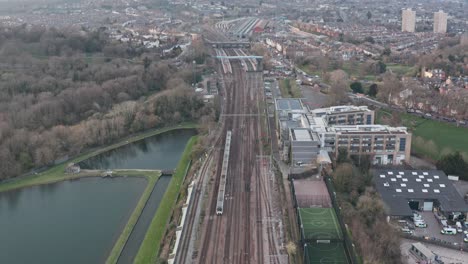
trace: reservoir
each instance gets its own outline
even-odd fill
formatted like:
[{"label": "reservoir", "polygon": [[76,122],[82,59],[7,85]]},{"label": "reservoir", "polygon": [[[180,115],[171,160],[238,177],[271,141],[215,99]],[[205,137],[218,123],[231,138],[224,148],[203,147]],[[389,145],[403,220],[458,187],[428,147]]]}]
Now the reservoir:
[{"label": "reservoir", "polygon": [[[41,263],[54,264],[99,264],[104,263],[147,185],[147,179],[136,177],[117,177],[111,178],[91,177],[77,180],[37,186],[0,193],[0,263],[17,264]],[[167,132],[120,147],[79,163],[82,169],[175,169],[189,139],[197,132],[193,129],[181,129]],[[123,250],[119,263],[131,263],[137,252],[149,225],[170,182],[171,177],[163,176],[158,180],[140,217]]]},{"label": "reservoir", "polygon": [[175,169],[188,140],[197,133],[195,129],[181,129],[167,132],[150,137],[118,148],[98,155],[81,162],[79,164],[82,169],[171,169]]},{"label": "reservoir", "polygon": [[74,181],[69,181],[0,193],[0,263],[18,264],[37,263],[60,264],[104,263],[115,242],[129,218],[141,195],[148,182],[143,178],[97,178],[84,178]]}]

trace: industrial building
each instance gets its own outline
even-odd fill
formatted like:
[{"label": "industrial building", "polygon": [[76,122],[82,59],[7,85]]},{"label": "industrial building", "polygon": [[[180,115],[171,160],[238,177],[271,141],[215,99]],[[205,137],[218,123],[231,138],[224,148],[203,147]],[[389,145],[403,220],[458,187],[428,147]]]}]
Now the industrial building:
[{"label": "industrial building", "polygon": [[416,12],[410,9],[406,9],[402,11],[402,31],[405,32],[415,32],[416,14]]},{"label": "industrial building", "polygon": [[447,13],[442,12],[444,11],[439,11],[434,13],[434,19],[433,32],[436,33],[446,33],[447,29]]},{"label": "industrial building", "polygon": [[453,183],[443,171],[437,170],[376,170],[373,175],[375,186],[389,210],[389,216],[396,217],[409,217],[413,216],[413,210],[428,211],[432,211],[436,208],[440,212],[446,215],[463,213],[465,216],[468,211],[468,205],[455,189]]}]

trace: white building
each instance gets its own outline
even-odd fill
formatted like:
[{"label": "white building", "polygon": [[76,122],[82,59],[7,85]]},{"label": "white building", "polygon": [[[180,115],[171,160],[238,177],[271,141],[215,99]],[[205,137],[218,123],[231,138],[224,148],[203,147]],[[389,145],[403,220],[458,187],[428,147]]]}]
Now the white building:
[{"label": "white building", "polygon": [[410,9],[406,9],[402,11],[402,31],[405,32],[415,32],[416,13],[416,12]]},{"label": "white building", "polygon": [[434,13],[434,19],[433,32],[436,33],[446,33],[447,29],[447,13],[442,12],[444,11],[439,11]]}]

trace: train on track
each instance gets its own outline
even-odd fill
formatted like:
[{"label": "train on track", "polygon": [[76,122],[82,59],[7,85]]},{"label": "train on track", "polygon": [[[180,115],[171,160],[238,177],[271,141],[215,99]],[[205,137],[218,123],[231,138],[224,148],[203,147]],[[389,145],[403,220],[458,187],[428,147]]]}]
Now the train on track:
[{"label": "train on track", "polygon": [[221,172],[221,176],[219,184],[218,195],[217,194],[216,214],[218,215],[222,215],[224,210],[224,205],[225,191],[227,176],[228,166],[230,153],[231,137],[231,131],[229,130],[226,134],[226,138],[224,152],[222,165]]}]

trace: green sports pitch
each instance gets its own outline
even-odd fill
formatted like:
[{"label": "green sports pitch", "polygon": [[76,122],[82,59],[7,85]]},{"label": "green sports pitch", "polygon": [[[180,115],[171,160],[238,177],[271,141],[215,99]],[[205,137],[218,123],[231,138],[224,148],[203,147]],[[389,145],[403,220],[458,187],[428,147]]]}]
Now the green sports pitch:
[{"label": "green sports pitch", "polygon": [[333,242],[331,243],[308,243],[305,247],[306,252],[307,256],[306,260],[305,260],[307,264],[347,264],[348,262],[345,254],[345,250],[342,242]]},{"label": "green sports pitch", "polygon": [[304,238],[307,241],[315,243],[317,240],[321,240],[342,241],[343,235],[338,222],[336,214],[333,208],[299,208],[299,214],[302,226]]}]

